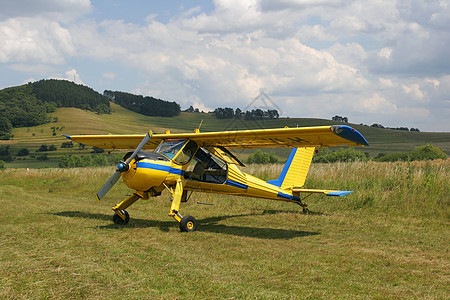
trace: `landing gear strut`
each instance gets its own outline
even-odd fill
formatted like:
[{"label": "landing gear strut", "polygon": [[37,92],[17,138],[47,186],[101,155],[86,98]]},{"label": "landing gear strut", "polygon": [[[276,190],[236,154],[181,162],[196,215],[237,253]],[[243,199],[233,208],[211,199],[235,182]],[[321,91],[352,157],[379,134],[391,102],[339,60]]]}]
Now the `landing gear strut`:
[{"label": "landing gear strut", "polygon": [[303,208],[302,210],[303,214],[307,214],[309,213],[309,209],[306,207],[309,205],[300,201],[299,202],[295,202]]},{"label": "landing gear strut", "polygon": [[143,198],[145,196],[142,194],[137,193],[139,192],[134,192],[133,194],[128,197],[120,203],[113,207],[112,210],[115,212],[113,216],[113,222],[117,225],[126,225],[129,221],[130,218],[128,213],[125,209],[131,205],[139,199]]},{"label": "landing gear strut", "polygon": [[173,197],[172,202],[171,208],[168,216],[172,216],[175,220],[179,222],[179,227],[181,232],[192,232],[196,230],[197,226],[197,222],[194,217],[190,216],[182,216],[179,212],[180,203],[183,197],[183,181],[179,178],[174,188],[167,188],[171,193]]}]

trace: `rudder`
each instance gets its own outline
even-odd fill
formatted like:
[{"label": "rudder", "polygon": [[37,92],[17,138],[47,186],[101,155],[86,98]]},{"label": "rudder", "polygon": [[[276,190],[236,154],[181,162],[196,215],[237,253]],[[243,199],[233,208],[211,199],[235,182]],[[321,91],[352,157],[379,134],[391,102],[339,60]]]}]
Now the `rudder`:
[{"label": "rudder", "polygon": [[314,153],[315,147],[305,147],[303,148],[294,148],[291,153],[278,179],[268,181],[268,183],[273,184],[284,189],[291,189],[295,187],[301,187],[304,185],[312,160]]}]

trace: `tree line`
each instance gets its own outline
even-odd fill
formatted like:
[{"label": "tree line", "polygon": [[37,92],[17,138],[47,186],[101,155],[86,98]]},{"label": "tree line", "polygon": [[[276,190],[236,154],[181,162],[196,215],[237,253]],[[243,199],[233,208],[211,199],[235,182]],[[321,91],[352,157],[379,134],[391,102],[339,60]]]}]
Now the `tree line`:
[{"label": "tree line", "polygon": [[150,116],[154,116],[171,117],[178,116],[181,112],[180,105],[175,102],[171,102],[147,96],[145,97],[141,95],[136,95],[128,93],[116,91],[105,90],[103,95],[109,98],[113,102],[123,107],[135,112],[145,115]]},{"label": "tree line", "polygon": [[[410,129],[407,127],[386,127],[380,124],[374,123],[370,126],[371,127],[385,129],[399,130],[406,131],[411,131],[419,132],[421,131],[417,128],[410,128]],[[331,119],[334,121],[338,121],[340,122],[347,123],[349,122],[348,117],[336,115]],[[370,127],[367,125],[363,124],[362,123],[359,125]]]},{"label": "tree line", "polygon": [[279,119],[279,114],[277,110],[269,110],[255,109],[243,112],[240,108],[235,109],[227,107],[221,108],[223,107],[218,107],[213,112],[214,116],[219,119],[239,119],[243,118],[246,120],[252,120],[275,119]]}]

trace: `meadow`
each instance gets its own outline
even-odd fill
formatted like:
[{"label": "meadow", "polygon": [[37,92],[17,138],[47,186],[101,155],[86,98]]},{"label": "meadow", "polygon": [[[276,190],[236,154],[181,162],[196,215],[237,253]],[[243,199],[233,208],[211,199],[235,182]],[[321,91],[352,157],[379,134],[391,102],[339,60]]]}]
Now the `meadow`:
[{"label": "meadow", "polygon": [[[308,198],[310,214],[301,214],[301,208],[289,203],[239,197],[195,194],[181,208],[182,214],[195,216],[199,223],[198,232],[180,233],[176,222],[167,216],[170,205],[169,193],[146,201],[139,201],[128,210],[132,219],[126,227],[113,225],[111,207],[130,193],[124,184],[117,184],[101,202],[95,201],[95,193],[112,173],[115,168],[43,169],[36,170],[8,169],[0,173],[1,208],[0,298],[5,299],[105,299],[255,299],[446,299],[450,298],[449,237],[450,159],[425,162],[395,163],[358,162],[312,165],[306,184],[308,188],[330,188],[356,191],[342,198],[315,196]],[[243,170],[265,179],[277,178],[283,165],[250,165]],[[207,202],[215,205],[200,205],[196,202]]]}]

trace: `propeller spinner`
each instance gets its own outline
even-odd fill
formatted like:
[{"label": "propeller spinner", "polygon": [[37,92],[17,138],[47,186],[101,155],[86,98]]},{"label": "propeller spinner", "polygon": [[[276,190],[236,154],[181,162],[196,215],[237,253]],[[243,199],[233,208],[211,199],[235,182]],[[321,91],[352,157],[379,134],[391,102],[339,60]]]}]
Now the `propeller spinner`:
[{"label": "propeller spinner", "polygon": [[107,193],[115,184],[121,176],[121,173],[124,172],[128,171],[129,167],[129,163],[132,161],[139,151],[143,150],[142,149],[150,139],[152,135],[152,131],[149,131],[129,158],[124,162],[122,161],[118,163],[118,167],[114,174],[113,174],[101,188],[97,193],[97,199],[99,200],[103,198]]}]

